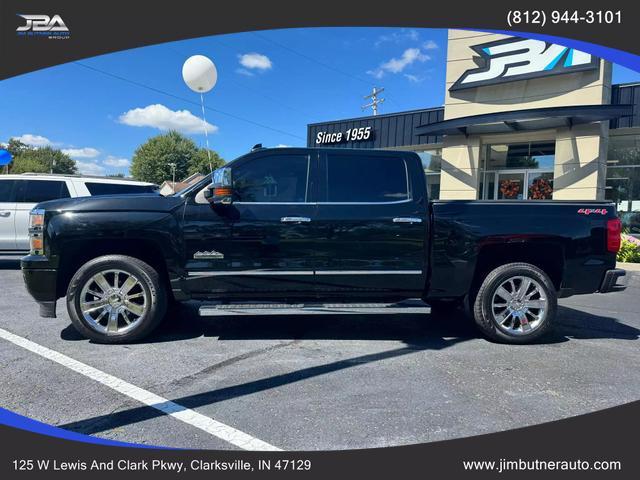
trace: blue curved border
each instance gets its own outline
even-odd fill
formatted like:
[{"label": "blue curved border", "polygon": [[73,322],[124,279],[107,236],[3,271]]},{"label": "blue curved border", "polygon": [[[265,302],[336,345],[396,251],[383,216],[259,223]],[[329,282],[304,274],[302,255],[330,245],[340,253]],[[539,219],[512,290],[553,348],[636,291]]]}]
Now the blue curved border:
[{"label": "blue curved border", "polygon": [[584,41],[544,34],[506,30],[478,29],[464,28],[461,30],[481,31],[491,33],[541,40],[558,44],[586,52],[633,70],[640,72],[640,56],[624,51]]},{"label": "blue curved border", "polygon": [[55,427],[15,413],[0,407],[0,424],[11,427],[35,433],[67,440],[76,441],[106,446],[153,449],[173,449],[170,447],[165,447],[141,444],[122,442],[86,435]]}]

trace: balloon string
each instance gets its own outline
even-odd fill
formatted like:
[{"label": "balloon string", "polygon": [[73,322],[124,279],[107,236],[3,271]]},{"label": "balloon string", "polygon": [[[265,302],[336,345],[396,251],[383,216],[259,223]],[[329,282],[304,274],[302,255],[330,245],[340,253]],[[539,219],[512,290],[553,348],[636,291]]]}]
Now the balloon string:
[{"label": "balloon string", "polygon": [[206,146],[208,159],[209,161],[210,171],[213,172],[211,157],[209,146],[208,134],[207,123],[206,119],[205,112],[204,98],[202,93],[200,93],[201,105],[202,113],[203,125],[205,136]]}]

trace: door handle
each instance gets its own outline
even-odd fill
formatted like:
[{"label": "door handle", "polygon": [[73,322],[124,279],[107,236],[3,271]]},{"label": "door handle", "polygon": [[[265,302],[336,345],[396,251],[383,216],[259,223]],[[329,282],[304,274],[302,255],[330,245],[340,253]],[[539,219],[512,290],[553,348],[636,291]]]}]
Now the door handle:
[{"label": "door handle", "polygon": [[11,211],[0,211],[0,217],[9,217],[11,213]]},{"label": "door handle", "polygon": [[284,223],[307,223],[311,221],[312,220],[308,217],[288,216],[281,218],[281,222]]},{"label": "door handle", "polygon": [[422,223],[422,219],[418,217],[395,217],[397,218],[393,218],[393,222],[396,223],[411,223],[409,224],[418,223]]}]

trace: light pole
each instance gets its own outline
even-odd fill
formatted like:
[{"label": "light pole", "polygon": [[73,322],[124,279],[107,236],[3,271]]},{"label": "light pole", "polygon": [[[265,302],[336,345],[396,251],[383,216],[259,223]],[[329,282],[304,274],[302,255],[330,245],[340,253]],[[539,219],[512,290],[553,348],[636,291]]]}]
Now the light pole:
[{"label": "light pole", "polygon": [[172,171],[172,192],[175,193],[175,179],[177,163],[169,163],[168,164]]}]

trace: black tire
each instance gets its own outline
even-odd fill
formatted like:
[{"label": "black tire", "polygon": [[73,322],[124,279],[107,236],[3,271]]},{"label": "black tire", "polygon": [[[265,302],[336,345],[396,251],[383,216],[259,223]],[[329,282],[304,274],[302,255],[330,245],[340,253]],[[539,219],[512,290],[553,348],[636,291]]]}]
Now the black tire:
[{"label": "black tire", "polygon": [[[108,255],[93,259],[85,264],[75,273],[68,286],[66,299],[68,312],[73,325],[83,336],[99,343],[117,344],[134,342],[143,338],[148,335],[160,324],[164,317],[167,309],[167,295],[165,285],[157,271],[143,261],[132,257],[121,255]],[[145,293],[145,306],[148,301],[148,308],[145,314],[134,323],[134,327],[122,333],[116,332],[109,333],[98,331],[84,316],[80,307],[82,289],[96,274],[110,270],[119,270],[133,275],[139,282],[139,289]]]},{"label": "black tire", "polygon": [[[485,336],[493,340],[505,343],[518,344],[525,344],[533,341],[548,332],[552,327],[557,311],[557,295],[555,287],[545,272],[533,265],[525,263],[511,263],[500,266],[489,273],[482,283],[473,302],[473,315],[475,322]],[[521,332],[515,333],[514,329],[499,326],[492,304],[494,296],[501,285],[513,277],[524,277],[535,281],[540,287],[547,302],[544,316],[536,326],[529,331],[525,331],[519,320],[515,321],[515,325],[519,325]],[[501,310],[497,310],[499,316]]]}]

